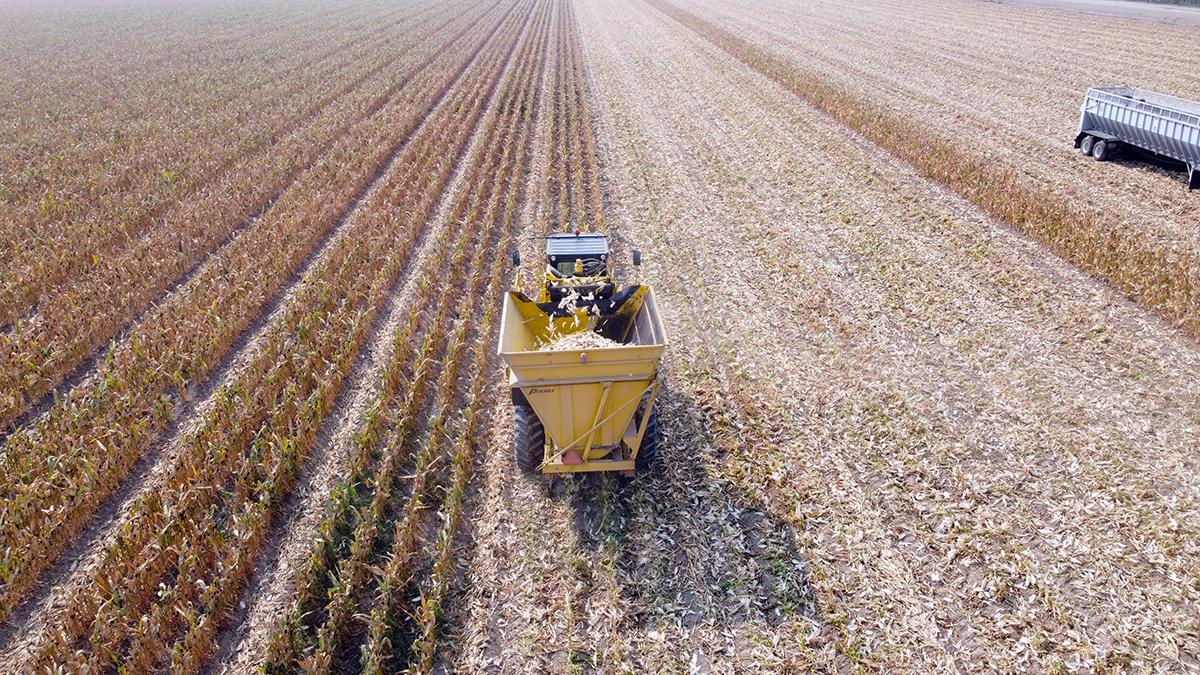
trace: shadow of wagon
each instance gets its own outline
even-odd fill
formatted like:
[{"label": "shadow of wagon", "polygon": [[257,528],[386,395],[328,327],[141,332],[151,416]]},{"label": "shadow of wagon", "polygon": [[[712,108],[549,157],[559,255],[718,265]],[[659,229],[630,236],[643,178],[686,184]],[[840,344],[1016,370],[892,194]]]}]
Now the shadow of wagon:
[{"label": "shadow of wagon", "polygon": [[[652,471],[629,481],[612,475],[583,476],[566,485],[556,498],[569,501],[578,537],[593,566],[608,563],[613,567],[624,605],[632,609],[623,618],[622,630],[633,634],[664,633],[681,638],[691,633],[766,633],[783,622],[800,621],[819,628],[809,572],[790,523],[774,515],[744,489],[709,468],[719,450],[715,447],[710,413],[691,394],[668,384],[660,395],[660,444],[658,464]],[[679,656],[681,660],[698,659],[716,664],[731,658],[720,645],[709,645]],[[638,665],[640,655],[632,648],[623,656]],[[573,661],[587,671],[587,654],[580,654]]]}]

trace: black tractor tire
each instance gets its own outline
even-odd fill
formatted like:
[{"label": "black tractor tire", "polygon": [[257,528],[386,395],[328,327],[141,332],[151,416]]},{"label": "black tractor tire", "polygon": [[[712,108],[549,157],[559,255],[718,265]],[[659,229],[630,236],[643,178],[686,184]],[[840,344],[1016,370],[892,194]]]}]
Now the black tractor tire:
[{"label": "black tractor tire", "polygon": [[1079,149],[1081,153],[1086,156],[1091,154],[1094,145],[1096,141],[1095,137],[1089,135],[1084,137],[1080,142]]},{"label": "black tractor tire", "polygon": [[1091,154],[1094,159],[1101,162],[1107,161],[1111,158],[1112,150],[1112,146],[1108,141],[1100,139],[1093,145]]},{"label": "black tractor tire", "polygon": [[539,472],[544,458],[545,432],[543,424],[529,405],[514,404],[513,414],[514,446],[515,459],[518,467],[523,473],[532,474]]},{"label": "black tractor tire", "polygon": [[[656,462],[658,446],[657,415],[657,408],[652,408],[649,412],[649,418],[635,462],[635,469],[638,474],[651,470]],[[636,416],[636,423],[640,425],[645,413],[646,401],[644,400]]]}]

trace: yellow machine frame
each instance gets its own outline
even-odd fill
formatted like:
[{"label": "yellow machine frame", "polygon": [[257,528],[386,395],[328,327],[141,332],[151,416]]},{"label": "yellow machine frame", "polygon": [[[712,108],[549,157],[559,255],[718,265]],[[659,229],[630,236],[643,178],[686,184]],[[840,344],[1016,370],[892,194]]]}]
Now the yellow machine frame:
[{"label": "yellow machine frame", "polygon": [[[642,397],[630,399],[617,410],[610,413],[602,420],[599,416],[604,412],[606,400],[611,389],[612,382],[605,382],[602,398],[596,410],[596,418],[592,426],[581,436],[557,449],[548,443],[545,447],[542,468],[543,472],[548,474],[603,471],[614,471],[633,472],[636,467],[636,459],[650,418],[648,414],[643,416],[640,424],[635,424],[636,420],[631,419],[626,431],[622,437],[622,444],[630,450],[628,458],[618,459],[606,458],[590,459],[597,430],[612,417],[623,413],[630,404],[641,401]],[[581,444],[583,448],[580,454],[583,461],[579,464],[573,465],[565,464],[562,460],[562,455]],[[659,384],[656,378],[649,383],[646,410],[652,409],[657,393]],[[607,454],[621,450],[619,446],[608,450]],[[569,411],[564,411],[564,415],[570,415]]]},{"label": "yellow machine frame", "polygon": [[[541,469],[546,474],[604,471],[633,472],[659,388],[658,363],[667,341],[650,286],[639,286],[615,313],[628,319],[621,346],[604,348],[549,351],[537,351],[537,346],[549,336],[595,329],[596,318],[581,311],[562,317],[552,317],[519,293],[507,293],[501,319],[501,337],[498,352],[508,365],[509,385],[526,399],[545,428],[547,442]],[[578,454],[578,463],[564,463],[564,456],[573,451]],[[646,404],[639,424],[635,414],[644,400]]]}]

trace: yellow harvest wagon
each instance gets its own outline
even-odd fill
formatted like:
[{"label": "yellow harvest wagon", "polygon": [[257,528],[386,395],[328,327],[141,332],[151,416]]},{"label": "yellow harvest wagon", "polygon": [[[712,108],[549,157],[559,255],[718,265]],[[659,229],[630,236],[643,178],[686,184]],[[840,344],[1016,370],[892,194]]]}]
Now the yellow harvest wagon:
[{"label": "yellow harvest wagon", "polygon": [[667,340],[650,286],[630,285],[618,290],[612,280],[607,238],[599,234],[552,235],[548,240],[546,279],[536,302],[517,291],[506,293],[501,322],[499,353],[508,366],[508,380],[514,407],[514,447],[518,467],[527,472],[559,473],[619,470],[628,474],[651,467],[657,451],[657,420],[654,406],[659,387],[658,364]]}]

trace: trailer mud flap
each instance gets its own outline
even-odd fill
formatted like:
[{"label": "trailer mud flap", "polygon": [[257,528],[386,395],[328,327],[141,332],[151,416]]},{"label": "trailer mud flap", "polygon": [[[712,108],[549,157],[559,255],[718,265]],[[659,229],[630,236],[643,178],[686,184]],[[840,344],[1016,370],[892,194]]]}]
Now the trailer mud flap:
[{"label": "trailer mud flap", "polygon": [[1200,167],[1189,167],[1189,182],[1188,189],[1193,190],[1200,189]]}]

